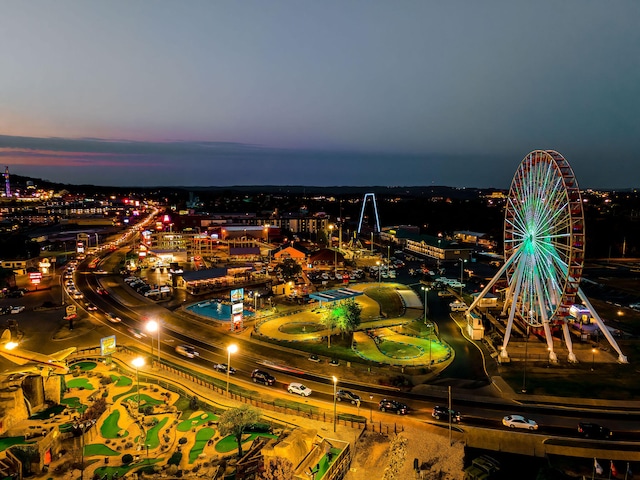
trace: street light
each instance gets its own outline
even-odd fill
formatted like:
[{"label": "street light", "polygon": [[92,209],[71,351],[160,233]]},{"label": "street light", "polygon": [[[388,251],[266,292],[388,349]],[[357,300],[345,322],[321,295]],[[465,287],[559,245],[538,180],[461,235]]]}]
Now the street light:
[{"label": "street light", "polygon": [[140,368],[145,365],[145,361],[143,357],[137,357],[132,360],[132,364],[136,369],[137,396],[137,411],[139,414],[140,410],[140,396],[139,373],[139,368]]},{"label": "street light", "polygon": [[380,261],[376,261],[376,265],[378,266],[378,287],[380,287],[381,281],[381,263]]},{"label": "street light", "polygon": [[594,348],[592,348],[592,364],[591,371],[594,371],[595,361],[595,357],[596,349]]},{"label": "street light", "polygon": [[229,379],[231,367],[230,358],[231,360],[231,354],[237,352],[238,348],[236,344],[232,344],[228,346],[227,345],[228,358],[227,367],[226,396],[229,397]]},{"label": "street light", "polygon": [[334,376],[331,378],[333,379],[334,389],[333,393],[334,401],[334,422],[333,429],[334,433],[336,432],[337,412],[337,381],[338,381],[336,377]]},{"label": "street light", "polygon": [[[158,336],[157,340],[158,360],[158,364],[160,365],[160,323],[154,320],[151,320],[146,323],[146,329],[151,333],[157,332],[157,336]],[[151,336],[151,355],[153,358],[153,336]]]},{"label": "street light", "polygon": [[462,293],[464,278],[464,269],[463,271],[464,264],[468,260],[463,260],[461,257],[460,259],[461,274],[460,281],[460,285],[461,283],[460,290],[460,295],[462,298]]},{"label": "street light", "polygon": [[424,292],[424,323],[427,324],[428,300],[427,296],[428,294],[429,288],[424,286],[420,287]]}]

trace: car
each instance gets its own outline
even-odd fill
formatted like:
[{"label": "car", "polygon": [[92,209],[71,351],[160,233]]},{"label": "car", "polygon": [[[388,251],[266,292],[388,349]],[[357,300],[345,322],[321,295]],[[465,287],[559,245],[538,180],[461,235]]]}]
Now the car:
[{"label": "car", "polygon": [[251,375],[252,380],[256,383],[261,383],[265,385],[271,386],[275,384],[276,378],[272,375],[267,372],[257,369],[255,369]]},{"label": "car", "polygon": [[578,425],[578,431],[583,437],[587,438],[591,438],[608,439],[612,437],[613,433],[610,429],[604,426],[595,423],[589,422],[580,422]]},{"label": "car", "polygon": [[94,274],[104,275],[109,273],[103,269],[98,269],[94,271]]},{"label": "car", "polygon": [[105,315],[108,321],[112,322],[113,323],[119,323],[121,322],[121,318],[111,312],[107,312]]},{"label": "car", "polygon": [[339,366],[340,364],[339,360],[337,359],[332,359],[329,363],[330,366]]},{"label": "car", "polygon": [[534,420],[528,419],[520,415],[508,415],[503,418],[502,423],[506,426],[510,428],[518,428],[532,430],[538,430],[538,424]]},{"label": "car", "polygon": [[77,290],[72,293],[72,297],[75,299],[81,299],[83,298],[83,294],[79,291]]},{"label": "car", "polygon": [[195,348],[189,345],[180,345],[176,346],[175,351],[179,354],[189,358],[193,358],[199,356],[199,352],[196,351]]},{"label": "car", "polygon": [[96,311],[97,309],[97,307],[92,303],[88,303],[85,305],[85,309],[88,311]]},{"label": "car", "polygon": [[287,389],[289,393],[292,393],[297,394],[301,396],[308,397],[312,392],[313,391],[301,383],[295,382],[291,382],[293,383],[290,383]]},{"label": "car", "polygon": [[361,400],[360,396],[348,390],[339,389],[336,393],[336,401],[347,401],[355,405],[360,404]]},{"label": "car", "polygon": [[308,357],[308,360],[313,362],[318,363],[320,362],[320,359],[318,355],[314,354],[313,354]]},{"label": "car", "polygon": [[15,291],[10,291],[7,295],[7,297],[12,298],[19,298],[23,296],[24,294],[25,293],[21,290],[13,290]]},{"label": "car", "polygon": [[133,336],[138,339],[142,339],[142,338],[146,337],[146,333],[138,329],[131,327],[129,329],[128,327],[128,332]]},{"label": "car", "polygon": [[460,302],[456,301],[449,304],[451,311],[455,312],[456,311],[465,311],[469,308],[468,307],[465,302]]},{"label": "car", "polygon": [[233,367],[228,367],[228,365],[223,363],[218,363],[213,366],[214,370],[215,370],[222,373],[227,373],[227,370],[229,374],[235,374],[236,372],[235,368]]},{"label": "car", "polygon": [[21,305],[19,306],[12,306],[10,312],[12,314],[16,314],[20,313],[25,310],[25,306]]},{"label": "car", "polygon": [[382,399],[379,403],[379,411],[384,412],[390,411],[388,412],[396,413],[399,415],[408,413],[408,407],[406,404],[399,402],[395,400],[386,399]]},{"label": "car", "polygon": [[97,293],[101,295],[108,295],[108,291],[101,287],[98,287],[96,290]]},{"label": "car", "polygon": [[457,423],[461,421],[461,417],[460,412],[454,410],[450,410],[446,407],[437,405],[432,409],[432,417],[438,420],[442,419],[448,421],[451,415],[451,420],[453,423]]}]

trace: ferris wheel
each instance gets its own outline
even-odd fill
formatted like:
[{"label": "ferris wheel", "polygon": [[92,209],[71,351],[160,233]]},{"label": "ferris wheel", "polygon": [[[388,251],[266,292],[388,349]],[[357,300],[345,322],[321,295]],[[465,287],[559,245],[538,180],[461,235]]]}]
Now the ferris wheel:
[{"label": "ferris wheel", "polygon": [[529,153],[522,161],[514,175],[507,200],[504,228],[504,265],[471,305],[471,311],[502,275],[506,276],[507,286],[503,310],[503,314],[509,313],[503,345],[500,355],[508,359],[507,347],[515,321],[528,332],[530,327],[543,328],[551,361],[557,361],[552,335],[551,326],[559,326],[563,331],[565,342],[569,351],[569,361],[576,362],[566,319],[577,296],[588,307],[603,333],[618,352],[620,361],[626,362],[615,341],[579,287],[584,261],[584,215],[581,196],[573,171],[564,157],[554,150],[536,150]]}]

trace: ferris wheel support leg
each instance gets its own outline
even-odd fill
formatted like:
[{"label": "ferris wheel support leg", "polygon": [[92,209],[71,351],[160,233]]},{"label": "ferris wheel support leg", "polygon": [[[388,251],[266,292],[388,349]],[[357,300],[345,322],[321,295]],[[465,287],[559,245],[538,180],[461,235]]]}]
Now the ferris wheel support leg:
[{"label": "ferris wheel support leg", "polygon": [[578,289],[578,295],[586,307],[588,308],[596,322],[600,330],[607,339],[611,346],[615,349],[618,354],[618,362],[624,364],[628,363],[627,357],[623,354],[620,348],[611,333],[602,320],[599,315],[593,307],[586,296],[581,289]]},{"label": "ferris wheel support leg", "polygon": [[[509,341],[517,307],[517,303],[515,301],[511,301],[510,310],[508,321],[505,330],[505,334],[502,348],[500,354],[501,358],[508,359],[507,346]],[[519,295],[522,283],[522,278],[523,272],[522,263],[520,263],[516,269],[515,276],[516,280],[514,290],[516,295]]]},{"label": "ferris wheel support leg", "polygon": [[565,342],[567,346],[568,352],[568,359],[569,363],[578,363],[576,356],[573,351],[572,341],[571,339],[569,330],[567,322],[563,322],[562,327]]},{"label": "ferris wheel support leg", "polygon": [[549,361],[554,364],[558,362],[557,360],[557,356],[553,348],[553,339],[548,321],[544,321],[543,326],[547,343],[549,354]]}]

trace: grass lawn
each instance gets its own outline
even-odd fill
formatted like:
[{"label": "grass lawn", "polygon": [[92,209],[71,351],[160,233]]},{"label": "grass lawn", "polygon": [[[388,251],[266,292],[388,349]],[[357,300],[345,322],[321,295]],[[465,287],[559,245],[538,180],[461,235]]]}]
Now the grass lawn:
[{"label": "grass lawn", "polygon": [[378,345],[379,350],[385,355],[391,358],[398,359],[409,359],[416,358],[422,355],[423,351],[419,347],[412,345],[390,341],[383,340]]},{"label": "grass lawn", "polygon": [[4,437],[0,438],[0,451],[3,451],[10,447],[14,445],[20,444],[31,443],[35,443],[33,442],[26,442],[24,436],[19,436],[17,437]]},{"label": "grass lawn", "polygon": [[[157,399],[145,394],[140,394],[139,396],[140,406],[141,408],[147,405],[151,405],[156,406],[164,403],[164,400]],[[134,403],[138,402],[138,394],[136,393],[124,399],[123,402],[134,402]]]},{"label": "grass lawn", "polygon": [[311,333],[327,329],[322,323],[318,322],[295,322],[280,326],[279,330],[284,333],[293,334]]},{"label": "grass lawn", "polygon": [[138,468],[157,463],[163,461],[163,459],[146,459],[143,461],[135,464],[125,465],[117,467],[113,466],[100,467],[96,469],[95,473],[101,478],[105,476],[109,480],[113,479],[113,475],[116,473],[118,474],[118,478],[121,478],[130,471],[133,471]]},{"label": "grass lawn", "polygon": [[203,451],[207,443],[215,434],[215,429],[206,427],[199,430],[196,434],[195,443],[189,453],[189,464],[193,463]]},{"label": "grass lawn", "polygon": [[399,295],[394,288],[385,287],[372,286],[364,289],[364,294],[378,303],[382,312],[386,315],[387,318],[393,318],[401,316],[404,311],[404,306]]}]

